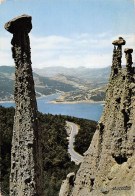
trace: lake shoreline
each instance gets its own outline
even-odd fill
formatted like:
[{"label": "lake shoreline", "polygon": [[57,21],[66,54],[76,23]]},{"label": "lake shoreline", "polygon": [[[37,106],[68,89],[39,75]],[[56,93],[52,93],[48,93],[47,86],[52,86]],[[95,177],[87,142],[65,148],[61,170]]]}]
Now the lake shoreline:
[{"label": "lake shoreline", "polygon": [[[70,102],[66,101],[63,101],[59,102],[61,101],[52,100],[50,101],[48,101],[48,103],[57,104],[71,104],[86,103],[99,103],[103,104],[106,102],[104,101],[100,101],[86,100],[82,101],[84,100],[78,101],[74,101]],[[60,93],[56,93],[56,94],[45,95],[40,97],[35,98],[38,100],[39,100],[43,98],[49,97],[50,96],[57,95]],[[5,100],[2,101],[1,99],[0,103],[13,103],[16,101],[13,100],[11,100],[7,101],[9,100],[3,101]]]},{"label": "lake shoreline", "polygon": [[3,100],[3,102],[1,99],[0,103],[14,103],[16,101],[12,100],[6,101]]},{"label": "lake shoreline", "polygon": [[[61,95],[59,94],[54,94],[56,95],[51,95],[42,97],[37,99],[37,101],[38,111],[43,113],[49,114],[47,113],[54,115],[62,115],[73,116],[78,118],[82,118],[85,119],[98,121],[100,118],[103,111],[103,103],[84,103],[86,102],[75,104],[76,103],[64,104],[60,104],[62,103],[57,104],[49,103],[53,100],[55,100]],[[0,105],[7,108],[8,107],[15,107],[15,104],[13,100],[11,102],[11,99],[8,103],[7,99],[4,104],[4,101],[1,101]]]},{"label": "lake shoreline", "polygon": [[[36,97],[36,101],[37,100],[50,96],[57,95],[58,93],[54,94],[46,95],[39,96],[41,97]],[[1,100],[0,103],[15,103],[15,101],[13,100]]]},{"label": "lake shoreline", "polygon": [[66,102],[68,101],[58,102],[54,100],[50,101],[48,101],[48,103],[59,104],[72,104],[85,103],[99,103],[103,104],[106,102],[104,101],[96,101],[90,100],[78,101]]}]

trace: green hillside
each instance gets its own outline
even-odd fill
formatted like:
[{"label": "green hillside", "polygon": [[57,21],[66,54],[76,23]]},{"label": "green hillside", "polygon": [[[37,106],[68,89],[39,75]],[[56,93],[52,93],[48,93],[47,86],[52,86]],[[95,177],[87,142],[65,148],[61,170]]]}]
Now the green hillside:
[{"label": "green hillside", "polygon": [[78,77],[78,78],[92,81],[97,83],[98,82],[108,82],[109,75],[110,75],[111,68],[109,65],[108,67],[102,68],[93,68],[79,67],[75,68],[59,67],[47,67],[40,69],[34,69],[35,72],[40,75],[49,77],[53,77],[57,75],[61,75],[62,74],[66,76]]},{"label": "green hillside", "polygon": [[[43,96],[45,95],[49,95],[57,93],[73,91],[77,89],[79,89],[73,85],[70,84],[66,84],[61,81],[53,80],[51,78],[39,76],[38,74],[34,73],[33,73],[35,84],[35,88],[37,97]],[[6,66],[0,66],[0,101],[3,100],[12,100],[13,98],[14,80],[14,67]]]},{"label": "green hillside", "polygon": [[[66,177],[67,174],[74,171],[75,172],[79,169],[74,163],[70,161],[70,157],[68,153],[67,154],[68,145],[66,129],[65,130],[66,120],[78,123],[80,125],[83,135],[86,131],[85,135],[87,139],[85,141],[83,136],[81,144],[79,144],[79,148],[83,148],[82,147],[83,142],[87,143],[83,149],[89,147],[91,139],[89,140],[88,138],[92,137],[96,128],[96,122],[83,119],[80,119],[72,117],[57,115],[46,114],[38,113],[38,117],[41,131],[42,135],[41,137],[43,157],[44,177],[44,183],[45,187],[44,192],[45,196],[57,196],[62,182]],[[1,180],[0,178],[2,190],[8,194],[9,190],[9,183],[10,163],[10,159],[11,143],[13,127],[14,107],[9,108],[5,108],[1,106],[0,107],[0,143],[1,149],[0,160]],[[85,130],[87,126],[87,131]]]},{"label": "green hillside", "polygon": [[[38,77],[34,77],[35,82],[35,86],[36,92],[39,92],[45,95],[48,95],[61,92],[67,92],[76,90],[77,88],[72,85],[63,83],[62,81],[53,80],[47,77],[43,77],[39,76]],[[38,79],[38,83],[37,81]]]},{"label": "green hillside", "polygon": [[[39,70],[41,69],[34,69],[35,71],[33,72],[34,80],[35,84],[36,96],[39,97],[45,96],[58,93],[62,93],[63,95],[64,96],[59,99],[55,101],[60,102],[73,102],[80,101],[80,102],[87,101],[85,102],[92,101],[104,101],[105,97],[107,83],[110,72],[110,67],[97,69],[93,69],[81,67],[77,68],[70,68],[60,67],[56,68],[52,67],[46,67],[46,68]],[[3,100],[3,101],[8,100],[13,100],[14,78],[14,67],[6,66],[0,66],[0,101]]]},{"label": "green hillside", "polygon": [[14,81],[13,80],[6,77],[2,74],[0,72],[0,100],[9,100],[13,99],[13,91]]},{"label": "green hillside", "polygon": [[10,75],[14,74],[15,68],[14,66],[0,66],[0,72],[5,74],[6,72],[9,76]]}]

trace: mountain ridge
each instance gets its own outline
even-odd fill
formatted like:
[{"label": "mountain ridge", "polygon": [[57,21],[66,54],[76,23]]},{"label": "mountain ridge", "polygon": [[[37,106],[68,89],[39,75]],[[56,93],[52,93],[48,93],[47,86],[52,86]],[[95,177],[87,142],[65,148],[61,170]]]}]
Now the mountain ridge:
[{"label": "mountain ridge", "polygon": [[[91,74],[91,69],[87,68],[81,68],[81,70],[76,69],[76,68],[64,68],[63,66],[62,70],[55,68],[55,73],[54,73],[48,77],[42,70],[42,75],[38,75],[40,74],[39,72],[35,72],[36,70],[33,73],[35,83],[36,95],[38,97],[40,97],[52,94],[60,93],[64,93],[64,100],[63,98],[59,101],[62,102],[68,102],[70,99],[70,102],[79,101],[89,101],[91,93],[91,90],[96,89],[100,87],[105,93],[105,89],[104,87],[107,83],[109,75],[108,73],[110,72],[110,68],[106,69],[92,69],[93,71]],[[13,100],[13,96],[14,76],[14,71],[15,67],[13,66],[0,66],[0,92],[1,90],[0,100],[3,101]],[[104,100],[104,96],[98,96],[101,98],[97,98],[95,99],[100,101]],[[100,92],[95,92],[94,96],[96,96],[97,97]],[[52,73],[52,67],[48,68]],[[75,96],[76,98],[74,100],[74,93],[75,91]],[[68,72],[67,73],[67,69],[70,71]],[[82,74],[82,69],[84,70]],[[87,74],[87,79],[86,76],[86,72]],[[101,72],[100,70],[102,70],[102,74]],[[85,99],[83,98],[88,97]],[[47,74],[47,69],[46,72]],[[64,74],[63,72],[64,69]],[[95,73],[94,75],[92,74]],[[72,75],[67,75],[70,74]],[[92,95],[93,97],[93,92]]]},{"label": "mountain ridge", "polygon": [[[79,88],[77,87],[72,84],[66,84],[61,81],[53,80],[51,78],[47,77],[39,76],[37,73],[33,72],[33,73],[35,84],[36,93],[37,97],[45,96],[48,95],[70,91],[74,91],[75,90]],[[14,73],[15,67],[13,66],[0,66],[0,92],[1,92],[0,96],[0,100],[3,101],[13,100],[13,96],[14,80]]]}]

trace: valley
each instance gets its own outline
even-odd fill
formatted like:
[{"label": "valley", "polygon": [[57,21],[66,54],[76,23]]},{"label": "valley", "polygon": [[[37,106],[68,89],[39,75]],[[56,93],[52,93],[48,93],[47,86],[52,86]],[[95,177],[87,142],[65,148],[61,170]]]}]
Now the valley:
[{"label": "valley", "polygon": [[[36,93],[36,97],[39,98],[49,95],[56,94],[61,94],[61,97],[58,98],[52,101],[52,103],[66,103],[91,102],[89,103],[98,102],[104,102],[105,98],[105,93],[110,72],[110,67],[99,69],[92,69],[80,67],[81,68],[73,68],[55,67],[57,68],[51,67],[46,67],[44,71],[44,69],[34,69],[33,75],[34,77],[35,87]],[[14,78],[14,67],[12,66],[1,66],[0,69],[0,101],[13,101]]]},{"label": "valley", "polygon": [[[45,114],[38,112],[38,117],[40,124],[41,135],[41,139],[43,158],[44,180],[44,194],[50,196],[59,195],[59,190],[62,182],[65,178],[68,173],[73,171],[76,173],[79,167],[72,161],[68,152],[68,144],[66,126],[66,122],[67,120],[77,124],[81,127],[80,128],[75,140],[79,141],[79,139],[82,135],[86,135],[85,146],[80,142],[75,143],[74,145],[77,152],[82,153],[82,152],[79,152],[79,149],[83,150],[83,153],[86,150],[90,144],[93,135],[96,129],[97,123],[98,122],[69,116]],[[1,165],[1,183],[2,191],[6,194],[4,195],[9,195],[9,179],[11,163],[11,158],[10,160],[11,152],[11,143],[13,131],[13,127],[14,115],[15,111],[13,107],[7,108],[0,106],[0,117],[1,125],[2,129],[0,129],[1,141],[1,149],[0,160],[2,160]],[[87,128],[87,133],[86,130],[86,126]]]}]

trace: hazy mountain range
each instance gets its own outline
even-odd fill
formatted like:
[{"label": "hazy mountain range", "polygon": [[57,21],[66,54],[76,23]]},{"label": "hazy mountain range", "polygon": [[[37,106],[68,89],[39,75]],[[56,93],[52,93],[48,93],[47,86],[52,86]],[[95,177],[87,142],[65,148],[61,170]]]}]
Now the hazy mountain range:
[{"label": "hazy mountain range", "polygon": [[[110,67],[97,69],[93,69],[81,67],[77,68],[54,67],[53,67],[47,67],[43,69],[34,69],[33,76],[34,76],[35,86],[37,97],[58,93],[65,93],[65,97],[66,97],[66,93],[68,93],[68,98],[70,101],[74,101],[74,96],[76,97],[75,99],[76,101],[78,96],[83,98],[79,98],[80,101],[86,97],[90,100],[89,92],[91,95],[91,90],[96,89],[96,90],[101,89],[103,89],[100,91],[105,91],[105,87],[108,81],[108,78],[110,74]],[[0,100],[12,100],[13,98],[14,74],[14,66],[0,66]],[[100,93],[98,92],[98,94],[102,94]]]},{"label": "hazy mountain range", "polygon": [[110,66],[109,66],[105,68],[88,68],[82,67],[74,68],[58,67],[48,67],[41,69],[39,69],[35,68],[34,70],[37,74],[48,77],[53,77],[61,74],[67,76],[73,76],[84,80],[88,80],[94,82],[108,82],[108,78],[110,74]]}]

